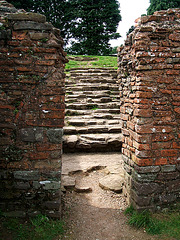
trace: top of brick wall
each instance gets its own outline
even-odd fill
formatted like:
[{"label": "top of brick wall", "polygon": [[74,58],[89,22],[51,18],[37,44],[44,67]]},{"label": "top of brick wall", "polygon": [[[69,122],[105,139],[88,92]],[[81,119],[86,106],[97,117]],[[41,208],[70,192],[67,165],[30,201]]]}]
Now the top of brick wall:
[{"label": "top of brick wall", "polygon": [[[143,16],[135,20],[135,30],[128,35],[126,41],[125,40],[125,45],[132,45],[134,41],[134,40],[138,40],[138,34],[145,32],[148,32],[153,34],[154,36],[160,34],[166,33],[166,31],[171,31],[166,29],[168,28],[169,29],[173,28],[174,29],[178,28],[179,30],[180,16],[180,8],[175,8],[177,9],[171,9],[158,11],[156,12],[152,15],[147,16]],[[121,51],[121,47],[117,50],[120,51]],[[139,36],[139,38],[142,38],[142,36]],[[172,23],[173,21],[173,25]]]},{"label": "top of brick wall", "polygon": [[[11,4],[5,1],[0,1],[0,22],[2,27],[2,24],[6,25],[8,19],[10,21],[27,21],[31,22],[45,23],[46,21],[46,17],[43,15],[38,13],[26,12],[26,11],[22,9],[18,10]],[[50,30],[53,28],[52,24],[48,23],[46,27],[44,26],[43,26],[45,29],[43,30]],[[19,28],[14,30],[18,30],[27,29],[27,27],[28,26],[23,26],[22,22],[21,23],[21,29],[18,27]],[[28,28],[36,28],[32,23],[31,23],[29,27]],[[42,25],[41,27],[39,28],[42,28]],[[42,29],[38,29],[40,30],[42,30]],[[15,27],[17,28],[17,26]]]}]

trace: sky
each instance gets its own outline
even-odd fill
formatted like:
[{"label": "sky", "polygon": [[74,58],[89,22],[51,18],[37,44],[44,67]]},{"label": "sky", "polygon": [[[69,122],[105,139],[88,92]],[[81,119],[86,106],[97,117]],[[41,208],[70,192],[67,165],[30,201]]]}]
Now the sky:
[{"label": "sky", "polygon": [[120,11],[122,19],[122,20],[119,24],[119,26],[117,32],[119,32],[122,37],[117,40],[111,40],[110,43],[112,47],[117,46],[119,46],[124,43],[124,41],[126,38],[126,34],[131,26],[134,25],[134,21],[143,14],[146,14],[146,11],[149,6],[150,5],[149,0],[118,0],[120,4]]}]

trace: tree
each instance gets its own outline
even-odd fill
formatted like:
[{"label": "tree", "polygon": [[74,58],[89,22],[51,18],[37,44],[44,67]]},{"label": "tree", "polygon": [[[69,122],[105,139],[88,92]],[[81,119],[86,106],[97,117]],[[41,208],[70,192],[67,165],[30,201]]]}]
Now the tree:
[{"label": "tree", "polygon": [[12,4],[18,9],[24,9],[28,11],[30,10],[33,5],[33,0],[18,0],[20,1],[12,0],[8,0],[8,2]]},{"label": "tree", "polygon": [[152,15],[155,11],[164,10],[166,10],[170,8],[180,8],[180,0],[150,0],[150,5],[148,9],[147,8],[147,13],[148,15]]},{"label": "tree", "polygon": [[71,42],[72,46],[68,50],[69,53],[77,54],[100,55],[104,55],[109,54],[112,50],[109,43],[109,40],[116,39],[120,37],[119,33],[116,33],[119,21],[121,20],[121,17],[119,8],[119,4],[117,0],[70,0],[71,5],[73,10],[72,14],[73,16],[73,21],[71,22],[70,31],[74,40]]}]

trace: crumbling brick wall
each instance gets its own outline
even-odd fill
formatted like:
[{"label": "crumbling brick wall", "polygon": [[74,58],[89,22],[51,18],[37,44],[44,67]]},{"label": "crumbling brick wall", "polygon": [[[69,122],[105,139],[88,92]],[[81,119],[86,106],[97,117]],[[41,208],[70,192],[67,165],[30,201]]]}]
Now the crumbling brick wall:
[{"label": "crumbling brick wall", "polygon": [[125,174],[125,183],[124,192],[128,197],[129,201],[138,209],[159,209],[166,205],[179,200],[180,196],[180,9],[169,9],[171,10],[155,12],[153,16],[144,16],[140,18],[134,31],[128,36],[124,46],[118,48],[118,65],[119,63],[118,75],[120,86],[121,105],[120,109],[123,126],[122,130],[124,137],[122,152],[123,154]]},{"label": "crumbling brick wall", "polygon": [[60,35],[60,31],[47,22],[45,16],[34,13],[27,13],[23,10],[19,11],[5,1],[0,1],[0,81],[1,85],[0,90],[0,112],[1,116],[0,121],[0,145],[1,149],[0,162],[0,208],[10,216],[31,216],[38,213],[43,213],[55,217],[60,217],[60,183],[61,169],[62,139],[65,107],[64,102],[64,86],[65,76],[64,74],[65,54],[62,49],[63,41]]}]

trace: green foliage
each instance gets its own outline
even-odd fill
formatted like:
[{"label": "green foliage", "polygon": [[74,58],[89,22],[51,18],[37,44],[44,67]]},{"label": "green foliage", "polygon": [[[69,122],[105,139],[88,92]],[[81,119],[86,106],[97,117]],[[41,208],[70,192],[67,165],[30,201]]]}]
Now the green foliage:
[{"label": "green foliage", "polygon": [[[89,61],[81,61],[69,60],[69,61],[66,65],[66,69],[77,68],[86,67],[84,68],[96,67],[94,68],[103,67],[111,67],[115,69],[117,69],[117,57],[109,56],[88,56],[94,58],[95,58],[95,60]],[[82,55],[78,55],[79,57],[83,57]]]},{"label": "green foliage", "polygon": [[180,227],[179,229],[180,223],[180,207],[166,213],[152,214],[148,211],[138,212],[131,206],[125,210],[125,214],[128,215],[128,223],[132,226],[136,227],[137,228],[141,228],[145,229],[146,232],[153,235],[158,234],[162,236],[176,237],[174,238],[176,239],[180,239]]},{"label": "green foliage", "polygon": [[13,236],[12,240],[43,240],[52,240],[56,238],[57,237],[62,236],[64,232],[63,228],[64,224],[61,220],[54,220],[47,217],[43,215],[39,215],[36,217],[32,218],[28,221],[21,223],[19,219],[9,218],[1,218],[1,223],[4,231],[8,231],[9,235]]},{"label": "green foliage", "polygon": [[12,4],[18,9],[23,9],[27,10],[27,11],[31,9],[33,5],[33,0],[17,0],[19,1],[13,0],[8,0],[8,2]]},{"label": "green foliage", "polygon": [[119,8],[119,4],[117,0],[68,0],[71,4],[72,8],[73,21],[71,22],[70,31],[74,40],[71,42],[72,46],[67,49],[68,53],[73,54],[102,55],[107,55],[111,52],[111,48],[108,40],[120,38],[120,35],[116,31],[121,17]]},{"label": "green foliage", "polygon": [[155,11],[164,10],[166,10],[170,8],[180,8],[180,0],[150,0],[150,5],[148,9],[147,8],[147,13],[148,15],[152,15]]}]

